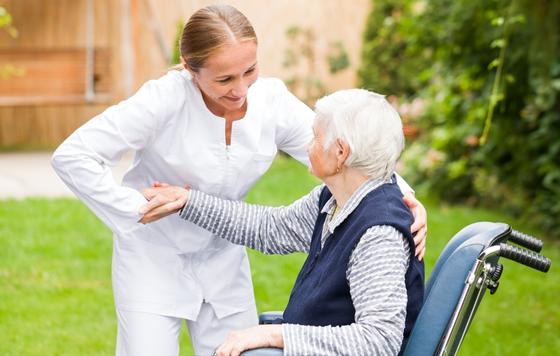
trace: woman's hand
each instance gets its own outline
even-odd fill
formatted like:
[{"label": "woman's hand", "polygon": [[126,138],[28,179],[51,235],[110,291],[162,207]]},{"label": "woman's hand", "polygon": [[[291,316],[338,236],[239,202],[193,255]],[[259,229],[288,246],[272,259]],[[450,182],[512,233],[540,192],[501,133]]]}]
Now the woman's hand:
[{"label": "woman's hand", "polygon": [[225,342],[216,349],[215,355],[220,356],[239,356],[243,351],[261,347],[272,347],[283,348],[284,346],[282,330],[282,326],[278,324],[273,325],[260,325],[246,329],[230,332]]},{"label": "woman's hand", "polygon": [[140,212],[143,216],[140,222],[146,224],[160,219],[164,217],[177,212],[184,207],[188,199],[190,191],[189,189],[176,186],[171,186],[167,184],[157,182],[150,188],[144,189],[142,193],[149,202],[140,209]]},{"label": "woman's hand", "polygon": [[413,224],[411,227],[411,231],[413,235],[416,234],[414,240],[416,247],[415,254],[421,262],[425,254],[427,233],[427,214],[426,210],[423,205],[419,202],[411,192],[407,192],[404,196],[403,200],[408,207],[411,211],[415,219]]}]

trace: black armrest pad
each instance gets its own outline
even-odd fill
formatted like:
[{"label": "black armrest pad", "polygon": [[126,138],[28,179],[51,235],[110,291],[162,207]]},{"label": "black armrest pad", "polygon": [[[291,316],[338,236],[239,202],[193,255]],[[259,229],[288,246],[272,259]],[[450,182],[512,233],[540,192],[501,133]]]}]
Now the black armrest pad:
[{"label": "black armrest pad", "polygon": [[272,311],[268,312],[265,312],[259,315],[259,324],[282,324],[283,320],[283,312],[279,311]]},{"label": "black armrest pad", "polygon": [[[248,350],[242,353],[241,352],[241,356],[283,356],[283,349],[279,348],[257,348],[259,349]],[[259,315],[259,324],[282,324],[283,320],[283,311],[271,311],[269,312],[265,312]]]}]

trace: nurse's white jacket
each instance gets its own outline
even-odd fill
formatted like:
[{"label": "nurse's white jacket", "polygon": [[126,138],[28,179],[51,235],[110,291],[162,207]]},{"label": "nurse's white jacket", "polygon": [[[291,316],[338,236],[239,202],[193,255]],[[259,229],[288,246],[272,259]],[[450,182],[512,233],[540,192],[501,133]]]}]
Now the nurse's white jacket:
[{"label": "nurse's white jacket", "polygon": [[[147,82],[135,95],[96,116],[67,138],[54,153],[52,163],[57,173],[70,188],[114,233],[112,273],[115,302],[118,309],[148,312],[195,320],[203,300],[211,304],[218,317],[254,308],[253,290],[247,256],[244,247],[234,245],[173,215],[147,225],[139,223],[139,209],[146,201],[140,191],[157,181],[183,186],[188,185],[198,190],[227,199],[241,200],[268,168],[279,149],[307,165],[306,148],[312,136],[313,111],[291,94],[280,80],[259,78],[249,89],[247,113],[243,119],[233,122],[230,147],[225,145],[225,120],[212,114],[205,105],[199,90],[192,81],[187,71],[171,71],[160,79]],[[110,169],[129,150],[135,150],[134,162],[119,185],[113,178]]]}]

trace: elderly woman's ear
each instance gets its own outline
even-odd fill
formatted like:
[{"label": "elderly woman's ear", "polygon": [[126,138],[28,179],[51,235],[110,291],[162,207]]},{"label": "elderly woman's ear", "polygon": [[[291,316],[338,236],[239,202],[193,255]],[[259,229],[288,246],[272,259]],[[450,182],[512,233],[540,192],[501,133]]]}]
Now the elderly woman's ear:
[{"label": "elderly woman's ear", "polygon": [[340,168],[343,166],[347,159],[350,154],[350,149],[349,145],[342,139],[338,138],[335,141],[336,148],[337,152],[336,151],[337,163],[337,167]]}]

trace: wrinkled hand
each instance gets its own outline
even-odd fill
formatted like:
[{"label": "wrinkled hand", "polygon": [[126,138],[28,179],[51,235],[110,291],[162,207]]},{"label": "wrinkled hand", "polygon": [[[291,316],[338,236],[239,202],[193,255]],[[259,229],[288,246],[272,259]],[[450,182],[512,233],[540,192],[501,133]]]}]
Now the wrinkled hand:
[{"label": "wrinkled hand", "polygon": [[403,199],[405,203],[411,211],[415,219],[413,224],[411,227],[411,232],[415,234],[414,240],[416,247],[415,254],[421,262],[425,254],[427,233],[427,214],[426,210],[423,205],[419,202],[411,192],[409,192],[404,195]]},{"label": "wrinkled hand", "polygon": [[273,325],[260,325],[246,329],[232,332],[229,334],[225,342],[216,349],[215,355],[220,356],[239,356],[243,351],[261,347],[272,347],[283,348],[284,346],[282,332],[282,326],[278,324]]},{"label": "wrinkled hand", "polygon": [[184,207],[190,194],[190,189],[176,186],[173,186],[163,183],[156,182],[151,188],[144,189],[142,193],[148,201],[140,210],[140,212],[143,216],[140,222],[146,224],[160,219],[164,217],[177,212]]}]

